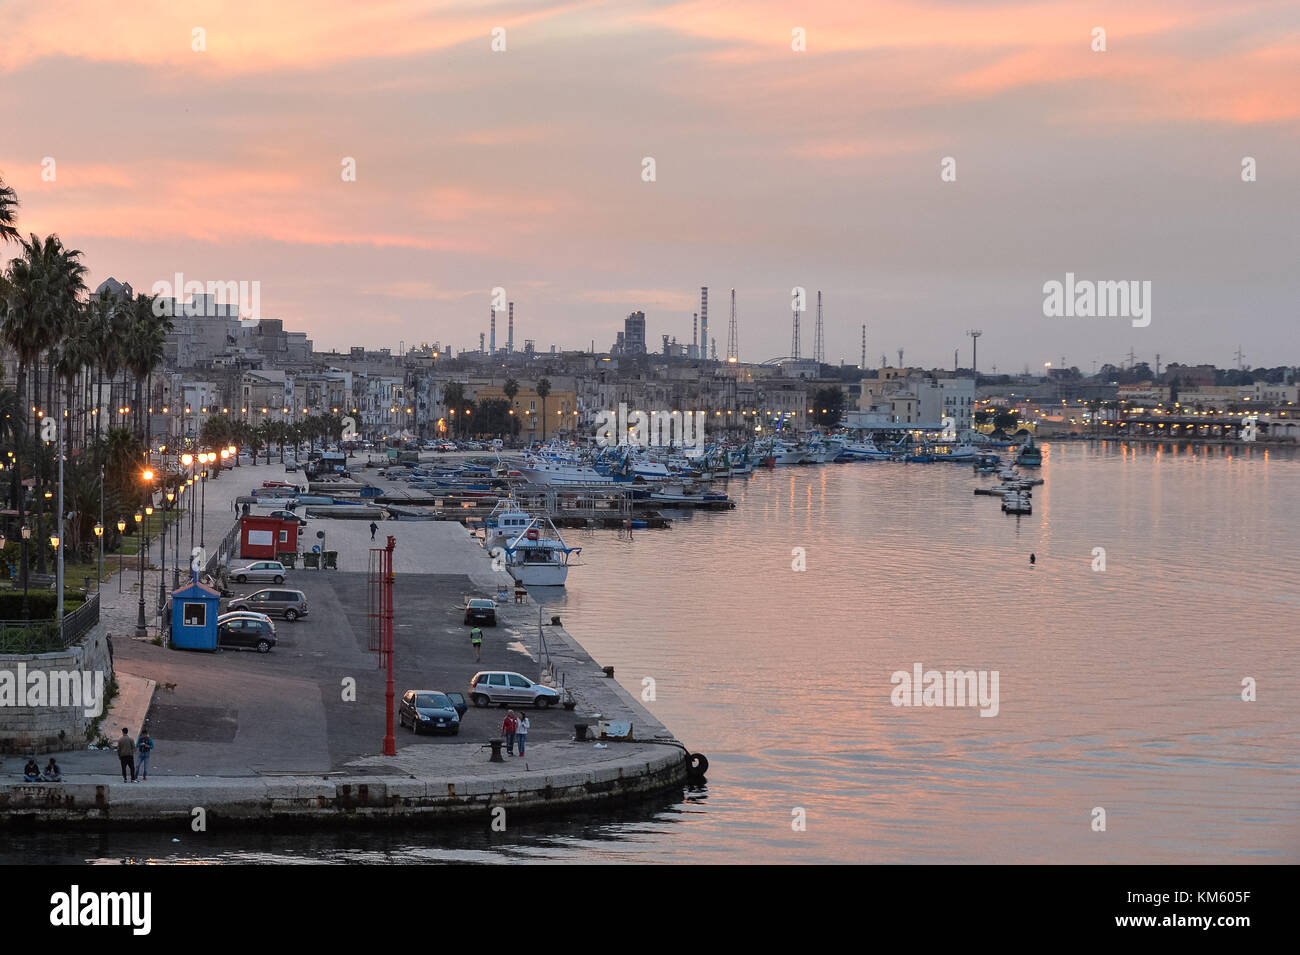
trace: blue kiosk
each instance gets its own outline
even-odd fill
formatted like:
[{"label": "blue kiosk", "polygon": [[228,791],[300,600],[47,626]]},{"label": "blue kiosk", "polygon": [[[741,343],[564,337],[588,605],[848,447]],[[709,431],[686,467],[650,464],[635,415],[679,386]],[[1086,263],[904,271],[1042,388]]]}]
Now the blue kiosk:
[{"label": "blue kiosk", "polygon": [[218,646],[218,621],[220,593],[195,582],[173,592],[171,596],[172,608],[171,635],[171,645],[175,648],[203,650],[216,650]]}]

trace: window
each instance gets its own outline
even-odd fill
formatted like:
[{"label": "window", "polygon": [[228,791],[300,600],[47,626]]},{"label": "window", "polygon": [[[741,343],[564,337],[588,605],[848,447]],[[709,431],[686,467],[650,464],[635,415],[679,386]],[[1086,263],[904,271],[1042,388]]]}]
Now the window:
[{"label": "window", "polygon": [[207,605],[203,602],[185,602],[183,605],[183,625],[187,627],[203,627],[206,623],[206,613]]},{"label": "window", "polygon": [[515,675],[509,675],[509,686],[516,688],[528,688],[531,683],[522,677]]},{"label": "window", "polygon": [[279,541],[282,543],[288,543],[288,531],[283,529],[279,531]]},{"label": "window", "polygon": [[489,686],[500,687],[504,687],[506,684],[506,679],[504,674],[496,673],[490,675],[488,682]]}]

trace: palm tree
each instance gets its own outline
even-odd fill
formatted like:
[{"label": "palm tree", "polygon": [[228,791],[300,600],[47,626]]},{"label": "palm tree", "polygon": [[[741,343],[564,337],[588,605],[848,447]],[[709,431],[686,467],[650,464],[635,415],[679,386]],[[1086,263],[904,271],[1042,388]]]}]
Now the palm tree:
[{"label": "palm tree", "polygon": [[0,243],[10,241],[19,242],[19,234],[15,225],[16,217],[16,209],[19,203],[15,192],[12,188],[5,185],[2,179],[0,179]]},{"label": "palm tree", "polygon": [[548,379],[544,378],[536,383],[535,391],[542,400],[542,441],[544,444],[546,437],[546,398],[551,392],[551,384]]},{"label": "palm tree", "polygon": [[[143,398],[147,378],[151,382],[152,373],[163,362],[165,339],[172,329],[171,318],[154,314],[154,296],[138,294],[130,303],[131,321],[125,345],[125,364],[135,378],[135,395],[133,416],[136,420],[136,433],[143,431],[147,446],[150,440],[149,419]],[[138,423],[142,415],[145,421],[145,426],[142,430]]]},{"label": "palm tree", "polygon": [[[21,255],[11,261],[5,285],[6,303],[0,335],[19,357],[19,390],[25,394],[31,411],[33,446],[39,427],[40,409],[40,361],[60,339],[79,306],[78,297],[84,289],[85,268],[80,262],[81,251],[66,249],[57,236],[38,237],[32,233],[29,240],[20,241]],[[45,538],[43,515],[37,513],[37,539]],[[37,457],[35,490],[40,492],[42,474]],[[52,410],[52,380],[46,380],[50,396],[46,403],[47,411]],[[33,371],[33,386],[29,394],[26,390],[28,368]],[[44,572],[45,548],[37,548],[38,559]],[[18,518],[22,523],[23,505],[20,499]],[[21,474],[21,462],[16,455],[15,467]]]},{"label": "palm tree", "polygon": [[464,385],[457,382],[448,382],[443,387],[443,405],[452,415],[453,433],[458,435],[463,419],[458,418],[455,412],[464,405],[465,397]]},{"label": "palm tree", "polygon": [[[75,387],[78,376],[98,363],[99,336],[95,321],[86,306],[78,303],[62,340],[56,351],[56,370],[64,384],[67,415],[66,420],[68,445],[72,446],[76,437],[75,428],[78,416],[74,403]],[[85,443],[84,422],[81,442]],[[81,391],[84,397],[86,388]]]}]

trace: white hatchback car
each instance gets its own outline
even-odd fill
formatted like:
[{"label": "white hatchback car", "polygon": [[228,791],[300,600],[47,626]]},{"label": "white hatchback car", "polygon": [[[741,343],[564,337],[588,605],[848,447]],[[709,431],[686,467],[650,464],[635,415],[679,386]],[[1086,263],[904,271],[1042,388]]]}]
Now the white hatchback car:
[{"label": "white hatchback car", "polygon": [[247,565],[230,570],[228,576],[232,579],[242,584],[251,581],[267,581],[277,584],[281,584],[285,581],[286,569],[280,561],[258,561]]}]

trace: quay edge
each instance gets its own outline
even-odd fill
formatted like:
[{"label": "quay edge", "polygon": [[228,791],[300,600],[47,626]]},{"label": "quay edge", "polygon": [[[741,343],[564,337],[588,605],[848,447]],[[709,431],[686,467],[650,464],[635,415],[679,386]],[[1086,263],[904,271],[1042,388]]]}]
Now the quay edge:
[{"label": "quay edge", "polygon": [[146,785],[79,783],[8,785],[0,789],[0,829],[161,829],[190,831],[196,810],[201,807],[208,832],[255,827],[417,827],[432,824],[488,824],[496,807],[504,807],[508,818],[531,818],[593,808],[612,808],[641,803],[682,789],[687,782],[689,757],[679,746],[612,742],[608,745],[628,748],[628,754],[614,761],[552,773],[535,772],[503,777],[440,779],[377,775],[160,779]]}]

